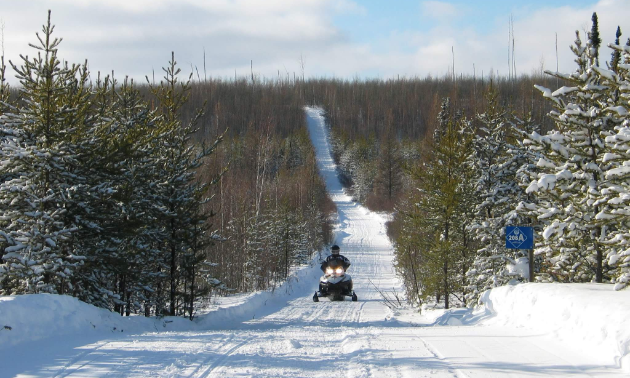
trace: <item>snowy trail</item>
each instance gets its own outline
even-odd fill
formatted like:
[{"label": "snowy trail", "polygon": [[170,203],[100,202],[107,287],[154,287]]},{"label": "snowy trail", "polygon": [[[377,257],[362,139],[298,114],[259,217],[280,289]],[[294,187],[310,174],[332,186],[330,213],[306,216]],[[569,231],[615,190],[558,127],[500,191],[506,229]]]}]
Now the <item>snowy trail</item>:
[{"label": "snowy trail", "polygon": [[[386,235],[384,217],[369,211],[352,201],[344,192],[336,176],[334,163],[330,155],[326,129],[319,110],[307,107],[306,114],[320,169],[339,214],[336,242],[353,264],[350,269],[359,301],[330,302],[326,298],[315,304],[311,298],[317,287],[318,268],[313,268],[294,285],[292,293],[275,302],[265,303],[250,313],[242,312],[229,323],[213,327],[213,313],[200,323],[200,330],[184,332],[148,332],[97,341],[36,344],[42,348],[31,352],[28,345],[3,352],[0,356],[0,376],[39,377],[275,377],[471,377],[620,377],[625,375],[608,361],[555,341],[548,335],[539,335],[525,329],[492,325],[464,326],[427,326],[431,321],[411,320],[393,312],[385,306],[374,285],[381,290],[404,292],[393,268],[393,248]],[[13,362],[3,374],[3,361]]]}]

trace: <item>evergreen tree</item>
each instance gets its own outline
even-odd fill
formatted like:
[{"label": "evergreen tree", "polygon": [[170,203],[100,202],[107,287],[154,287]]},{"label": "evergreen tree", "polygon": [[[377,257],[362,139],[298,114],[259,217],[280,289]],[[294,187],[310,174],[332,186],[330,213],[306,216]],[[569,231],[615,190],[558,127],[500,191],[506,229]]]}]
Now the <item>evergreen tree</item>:
[{"label": "evergreen tree", "polygon": [[604,158],[606,152],[604,140],[613,130],[614,122],[602,113],[609,88],[602,84],[597,69],[597,49],[600,41],[597,32],[596,15],[594,15],[594,23],[587,46],[583,46],[578,34],[572,50],[576,54],[577,71],[569,75],[549,73],[572,83],[573,87],[563,87],[552,93],[549,89],[537,86],[544,96],[554,102],[555,110],[550,113],[556,124],[557,129],[544,136],[532,132],[525,141],[532,153],[539,156],[537,164],[540,171],[527,188],[527,193],[531,193],[540,202],[536,204],[524,202],[523,207],[534,211],[544,226],[541,243],[537,244],[537,253],[544,253],[550,267],[548,279],[568,282],[603,281],[608,279],[606,266],[603,258],[605,230],[602,224],[594,221],[604,205],[598,201],[607,184],[603,174],[611,165]]},{"label": "evergreen tree", "polygon": [[[618,73],[618,68],[619,64],[621,61],[621,53],[618,49],[613,49],[613,51],[611,55],[611,60],[609,65],[608,65],[610,69],[617,73]],[[616,33],[615,45],[619,45],[620,43],[620,38],[622,34],[621,31],[620,27],[618,25]]]},{"label": "evergreen tree", "polygon": [[592,15],[592,26],[591,30],[588,34],[590,51],[590,55],[593,57],[594,65],[599,67],[599,50],[602,41],[600,37],[598,25],[598,17],[595,11]]},{"label": "evergreen tree", "polygon": [[33,59],[22,57],[22,66],[18,67],[10,62],[21,84],[21,105],[2,116],[2,123],[12,130],[10,138],[3,140],[2,153],[6,163],[2,165],[4,181],[0,185],[0,201],[3,203],[0,230],[5,245],[1,279],[3,293],[64,293],[73,290],[72,280],[73,272],[84,260],[80,250],[72,241],[72,235],[77,229],[77,216],[91,210],[86,203],[86,180],[85,173],[80,164],[84,151],[78,143],[83,138],[88,127],[89,89],[87,84],[88,74],[86,66],[62,64],[57,54],[61,40],[52,36],[54,28],[51,24],[49,11],[47,24],[43,26],[42,35],[37,34],[39,45],[30,45],[39,52]]},{"label": "evergreen tree", "polygon": [[150,306],[152,301],[148,296],[155,286],[154,270],[155,250],[152,246],[154,235],[159,233],[156,220],[152,215],[153,204],[150,199],[161,179],[153,175],[159,154],[155,141],[160,138],[156,125],[156,115],[150,110],[131,80],[125,79],[120,86],[107,76],[103,81],[97,81],[95,95],[93,101],[99,120],[91,132],[97,140],[90,145],[95,152],[89,163],[91,170],[90,178],[91,200],[98,204],[99,210],[86,216],[80,234],[88,257],[85,268],[80,271],[84,285],[91,287],[87,296],[79,296],[82,300],[129,315],[132,309]]},{"label": "evergreen tree", "polygon": [[[176,315],[180,303],[182,290],[180,286],[184,270],[194,271],[188,264],[194,261],[197,266],[198,258],[184,259],[188,255],[198,256],[202,247],[207,244],[203,239],[210,237],[207,220],[212,214],[202,207],[205,201],[203,197],[207,189],[207,184],[202,184],[195,175],[205,158],[213,152],[222,138],[217,139],[210,147],[193,145],[190,138],[197,130],[197,123],[203,114],[200,110],[187,124],[182,124],[180,114],[183,104],[189,100],[191,75],[186,82],[180,83],[178,77],[181,70],[177,67],[173,52],[169,66],[164,68],[165,76],[158,86],[149,85],[159,104],[157,125],[161,137],[156,141],[160,155],[154,174],[160,179],[157,193],[153,196],[155,217],[159,222],[161,230],[156,246],[162,253],[162,266],[168,274],[168,292],[169,314]],[[187,277],[191,283],[197,277]]]},{"label": "evergreen tree", "polygon": [[529,126],[527,122],[520,121],[498,103],[498,92],[491,86],[486,95],[487,111],[477,117],[481,124],[473,142],[475,154],[471,156],[471,162],[477,175],[476,192],[480,200],[476,207],[475,219],[471,228],[480,247],[476,252],[473,268],[468,273],[471,278],[471,287],[470,298],[476,301],[482,292],[493,287],[503,285],[512,279],[522,278],[509,268],[516,264],[516,260],[524,256],[520,250],[510,250],[505,247],[505,227],[512,225],[524,225],[527,221],[512,210],[526,197],[524,189],[519,185],[518,172],[528,159],[525,151],[517,142],[523,129]]},{"label": "evergreen tree", "polygon": [[434,296],[438,299],[444,298],[445,307],[449,309],[451,296],[458,298],[461,302],[465,303],[466,272],[470,266],[470,258],[467,228],[471,216],[467,204],[471,204],[470,171],[466,164],[470,152],[473,132],[470,121],[462,117],[455,117],[451,115],[448,98],[443,103],[431,146],[430,155],[424,165],[417,169],[415,173],[420,194],[417,213],[418,217],[414,219],[418,230],[424,230],[429,234],[420,241],[421,260],[425,271],[419,279],[424,289],[423,298]]},{"label": "evergreen tree", "polygon": [[[616,290],[626,287],[630,281],[630,249],[628,249],[630,220],[630,152],[630,109],[627,100],[630,89],[630,67],[626,64],[619,64],[616,71],[596,70],[601,76],[602,83],[609,87],[606,104],[609,106],[603,110],[604,115],[608,117],[612,123],[617,125],[614,132],[607,136],[605,140],[607,151],[603,159],[609,166],[603,174],[609,185],[602,192],[599,202],[601,210],[596,217],[596,221],[604,227],[607,250],[606,260],[611,269],[610,274]],[[630,61],[630,46],[620,46],[618,42],[610,47],[619,54],[619,60],[622,56],[625,62]]]}]

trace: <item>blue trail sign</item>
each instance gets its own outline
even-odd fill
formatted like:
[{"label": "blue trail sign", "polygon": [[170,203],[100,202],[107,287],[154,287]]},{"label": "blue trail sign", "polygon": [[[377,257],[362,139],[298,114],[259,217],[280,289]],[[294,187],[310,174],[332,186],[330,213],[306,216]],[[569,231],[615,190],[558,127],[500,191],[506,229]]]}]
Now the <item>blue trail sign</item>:
[{"label": "blue trail sign", "polygon": [[506,226],[505,233],[506,231],[506,248],[513,249],[533,249],[534,244],[533,229],[532,227]]}]

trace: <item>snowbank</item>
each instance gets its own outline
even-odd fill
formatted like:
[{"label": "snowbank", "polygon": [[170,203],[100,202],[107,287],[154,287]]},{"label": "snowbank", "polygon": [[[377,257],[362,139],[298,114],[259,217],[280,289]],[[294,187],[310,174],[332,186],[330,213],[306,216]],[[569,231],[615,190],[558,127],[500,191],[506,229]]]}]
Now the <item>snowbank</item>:
[{"label": "snowbank", "polygon": [[307,266],[300,269],[278,288],[273,291],[263,291],[245,295],[223,298],[218,306],[207,313],[196,318],[194,322],[181,317],[148,318],[141,316],[126,317],[82,302],[75,298],[63,295],[38,294],[0,297],[0,350],[16,345],[55,337],[94,336],[111,337],[116,334],[122,335],[149,332],[182,331],[205,329],[218,329],[236,326],[244,321],[271,313],[281,308],[298,293],[302,293],[316,282],[321,273],[316,266]]},{"label": "snowbank", "polygon": [[158,319],[137,316],[123,317],[115,313],[84,303],[73,297],[62,295],[40,294],[32,295],[8,296],[0,297],[0,350],[19,344],[55,337],[77,335],[85,336],[92,334],[96,336],[100,334],[110,337],[114,334],[124,334],[178,329],[183,331],[192,327],[191,321],[178,317]]},{"label": "snowbank", "polygon": [[560,340],[576,345],[583,345],[584,349],[608,358],[614,358],[616,364],[630,373],[630,327],[628,323],[630,316],[630,290],[613,291],[611,285],[603,284],[549,284],[535,283],[504,286],[485,292],[480,299],[482,306],[476,311],[495,315],[482,321],[483,324],[492,324],[533,329],[541,333],[551,334]]}]

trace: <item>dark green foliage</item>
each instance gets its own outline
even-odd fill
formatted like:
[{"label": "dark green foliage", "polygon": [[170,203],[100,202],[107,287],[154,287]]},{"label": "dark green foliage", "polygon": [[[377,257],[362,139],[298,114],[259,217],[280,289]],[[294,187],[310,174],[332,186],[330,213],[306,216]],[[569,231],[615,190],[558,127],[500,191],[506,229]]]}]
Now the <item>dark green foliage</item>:
[{"label": "dark green foliage", "polygon": [[592,50],[591,53],[595,60],[595,65],[599,66],[598,56],[599,58],[599,50],[602,41],[600,37],[598,23],[598,17],[595,11],[592,16],[592,27],[590,32],[588,35],[589,40],[589,44]]},{"label": "dark green foliage", "polygon": [[[621,60],[621,52],[618,50],[614,49],[612,53],[611,54],[611,60],[609,66],[609,68],[615,72],[618,72],[618,67]],[[622,34],[619,26],[617,28],[615,41],[614,44],[619,46],[620,42],[620,38]]]}]

